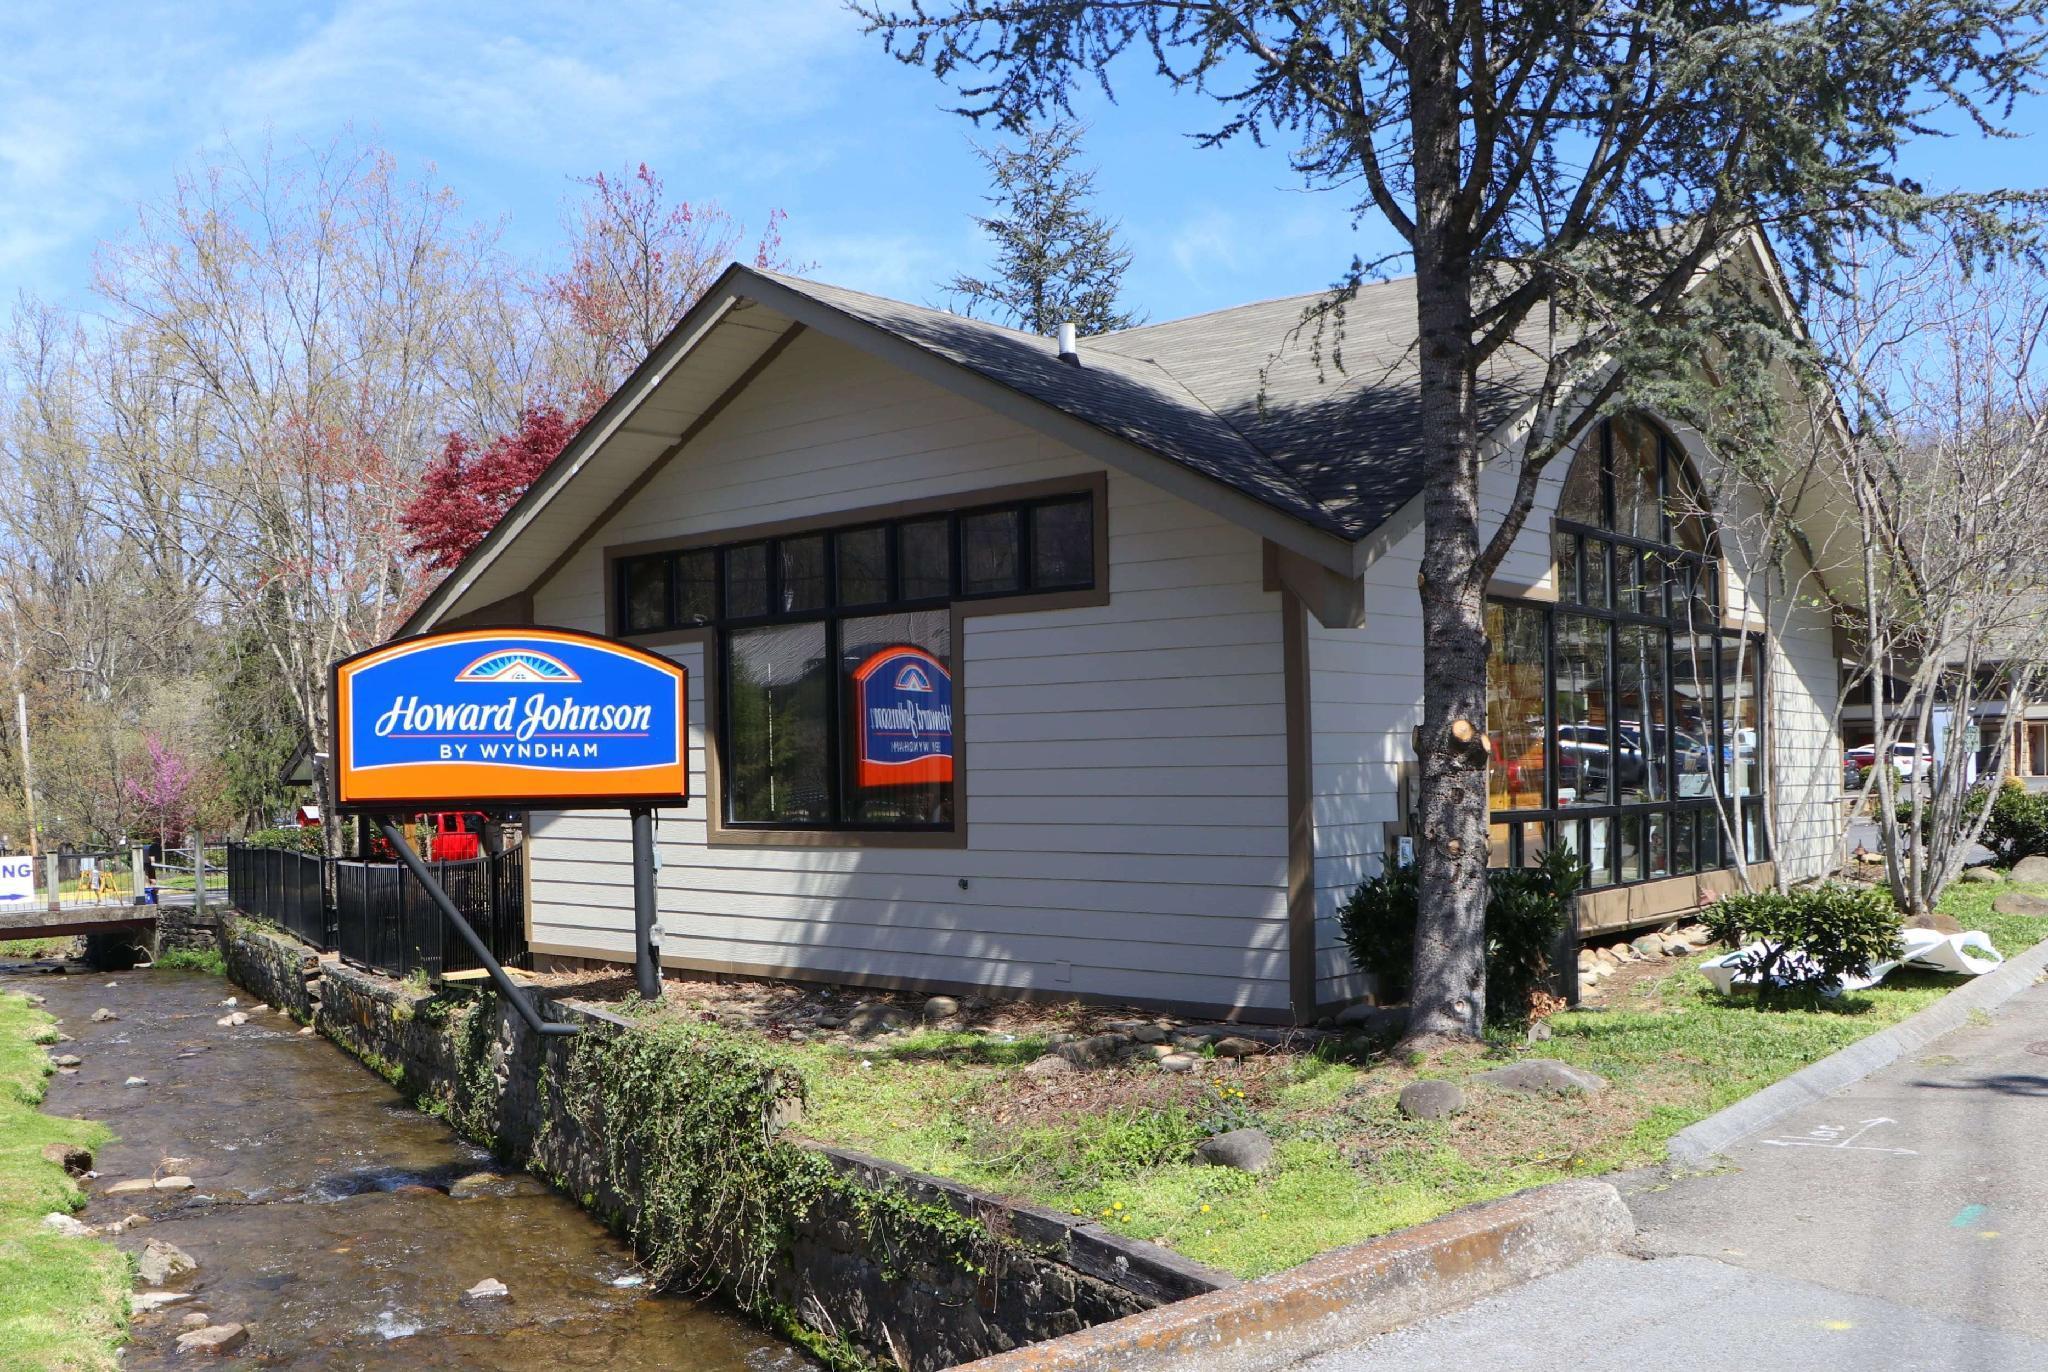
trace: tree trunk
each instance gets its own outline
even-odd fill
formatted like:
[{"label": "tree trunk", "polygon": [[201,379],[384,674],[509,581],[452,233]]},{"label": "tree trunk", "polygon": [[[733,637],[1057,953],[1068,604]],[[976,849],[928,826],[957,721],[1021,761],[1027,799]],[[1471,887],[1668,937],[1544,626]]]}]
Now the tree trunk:
[{"label": "tree trunk", "polygon": [[1479,465],[1471,362],[1471,255],[1457,209],[1460,165],[1456,64],[1447,17],[1437,6],[1415,6],[1410,25],[1416,214],[1414,235],[1424,484],[1424,547],[1420,576],[1424,658],[1423,723],[1416,743],[1420,774],[1418,827],[1419,909],[1406,1046],[1421,1049],[1482,1034],[1485,1002],[1484,931],[1488,831],[1485,708],[1487,649],[1477,492]]}]

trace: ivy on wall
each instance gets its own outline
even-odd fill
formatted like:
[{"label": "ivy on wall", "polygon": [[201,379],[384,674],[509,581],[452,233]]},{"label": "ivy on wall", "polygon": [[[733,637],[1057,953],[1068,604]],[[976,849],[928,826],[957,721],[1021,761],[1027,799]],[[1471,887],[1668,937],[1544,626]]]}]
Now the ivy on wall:
[{"label": "ivy on wall", "polygon": [[[885,1281],[927,1272],[940,1282],[959,1274],[988,1294],[1018,1242],[943,1202],[921,1202],[897,1187],[872,1187],[841,1174],[825,1155],[780,1137],[782,1124],[800,1112],[806,1087],[796,1059],[767,1042],[710,1024],[645,1018],[627,1028],[593,1025],[569,1043],[559,1073],[543,1058],[537,1084],[543,1104],[559,1089],[563,1119],[541,1108],[536,1153],[553,1153],[546,1140],[572,1125],[580,1132],[613,1196],[581,1195],[584,1206],[604,1211],[643,1256],[652,1282],[664,1289],[716,1291],[833,1366],[878,1366],[873,1355],[838,1336],[811,1329],[779,1298],[777,1277],[790,1270],[789,1252],[802,1222],[821,1212],[846,1223]],[[496,1147],[495,1117],[504,1082],[496,1059],[511,1046],[499,1041],[496,997],[486,993],[451,1023],[459,1086],[444,1108],[448,1121],[467,1136]],[[556,1177],[555,1182],[574,1192],[573,1179]]]}]

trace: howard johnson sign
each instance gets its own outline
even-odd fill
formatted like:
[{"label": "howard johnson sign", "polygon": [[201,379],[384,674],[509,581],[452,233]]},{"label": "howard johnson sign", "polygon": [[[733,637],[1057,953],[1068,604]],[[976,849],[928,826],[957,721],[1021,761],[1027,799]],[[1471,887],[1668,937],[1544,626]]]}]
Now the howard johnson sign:
[{"label": "howard johnson sign", "polygon": [[433,634],[381,646],[337,663],[333,675],[335,773],[338,805],[353,810],[408,810],[425,803],[523,808],[533,806],[607,807],[681,803],[687,799],[686,671],[663,657],[601,637],[559,629],[488,629]]},{"label": "howard johnson sign", "polygon": [[952,681],[942,661],[915,646],[896,646],[874,653],[852,674],[857,694],[858,784],[864,788],[915,783],[950,782],[953,778],[953,734]]}]

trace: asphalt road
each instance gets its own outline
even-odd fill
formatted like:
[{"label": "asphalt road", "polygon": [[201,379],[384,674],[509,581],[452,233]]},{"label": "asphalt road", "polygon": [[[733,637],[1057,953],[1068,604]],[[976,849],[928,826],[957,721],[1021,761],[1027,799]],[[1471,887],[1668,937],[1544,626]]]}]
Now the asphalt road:
[{"label": "asphalt road", "polygon": [[1525,1372],[1534,1365],[1586,1369],[1740,1369],[1744,1372],[1921,1372],[1924,1368],[2012,1372],[2048,1370],[2048,1041],[2048,985],[2035,985],[1983,1022],[1959,1029],[1910,1058],[1730,1149],[1726,1172],[1673,1180],[1655,1172],[1621,1179],[1641,1229],[1636,1254],[1596,1259],[1463,1310],[1303,1364],[1304,1372]]}]

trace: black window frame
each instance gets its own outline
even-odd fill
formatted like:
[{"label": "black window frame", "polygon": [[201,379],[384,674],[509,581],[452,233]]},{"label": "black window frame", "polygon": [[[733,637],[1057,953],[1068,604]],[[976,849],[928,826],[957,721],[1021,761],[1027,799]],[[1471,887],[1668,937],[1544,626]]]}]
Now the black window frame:
[{"label": "black window frame", "polygon": [[[1675,544],[1671,511],[1677,482],[1690,484],[1682,452],[1660,426],[1639,419],[1656,439],[1660,541],[1616,533],[1613,431],[1610,419],[1598,428],[1602,524],[1555,519],[1551,548],[1568,537],[1577,566],[1557,579],[1581,597],[1547,602],[1489,596],[1489,600],[1543,617],[1545,805],[1488,811],[1490,827],[1505,830],[1505,847],[1488,855],[1494,865],[1523,867],[1535,856],[1527,850],[1528,826],[1538,824],[1544,845],[1560,841],[1567,825],[1575,826],[1572,847],[1582,858],[1589,854],[1591,821],[1608,823],[1605,871],[1588,870],[1584,889],[1607,889],[1695,875],[1734,866],[1753,835],[1756,851],[1738,860],[1751,864],[1770,860],[1768,830],[1763,821],[1769,739],[1767,635],[1722,627],[1719,543],[1711,521],[1706,521],[1705,551],[1693,553]],[[1659,756],[1647,761],[1665,777],[1661,800],[1623,801],[1618,765],[1609,765],[1609,797],[1604,803],[1558,805],[1559,743],[1557,641],[1561,614],[1605,624],[1607,721],[1610,750],[1617,749],[1624,732],[1620,712],[1620,627],[1635,624],[1662,631],[1662,686],[1666,708]],[[1682,634],[1712,645],[1713,698],[1704,715],[1710,782],[1709,795],[1679,797],[1678,728],[1672,708]],[[1721,737],[1723,716],[1732,701],[1723,661],[1728,646],[1745,640],[1756,731],[1755,789],[1735,798],[1728,794],[1729,743]],[[1626,608],[1617,577],[1616,547],[1633,554],[1656,553],[1660,566],[1691,566],[1689,583],[1706,591],[1672,604],[1672,576],[1657,578],[1661,612]],[[1664,816],[1666,871],[1649,874],[1647,838],[1637,845],[1635,876],[1626,872],[1621,834],[1630,821],[1647,836],[1652,815]],[[1702,844],[1691,842],[1692,864],[1682,870],[1677,863],[1681,825],[1696,835],[1703,815],[1713,816],[1712,862],[1701,862]],[[1599,604],[1584,598],[1588,553],[1605,563],[1604,593]],[[1637,727],[1647,741],[1659,732],[1646,717]],[[1703,602],[1713,617],[1704,624],[1690,617]],[[1719,825],[1723,814],[1730,818],[1735,852]]]},{"label": "black window frame", "polygon": [[[848,684],[841,662],[843,621],[1097,591],[1100,568],[1093,558],[1084,580],[1039,585],[1032,541],[1035,510],[1077,504],[1087,507],[1091,547],[1101,548],[1103,506],[1095,490],[1083,489],[1028,497],[964,503],[958,507],[881,517],[854,517],[841,524],[821,524],[618,557],[611,566],[614,631],[629,639],[683,630],[707,630],[714,640],[716,667],[707,676],[707,689],[717,691],[713,739],[723,775],[731,775],[730,699],[732,660],[730,635],[747,630],[793,624],[823,623],[831,682],[826,734],[829,821],[739,820],[732,818],[730,787],[720,787],[718,827],[735,832],[944,833],[957,827],[961,802],[960,779],[956,774],[953,820],[918,824],[882,824],[836,818],[846,813],[844,739]],[[1017,586],[969,594],[963,589],[962,520],[993,513],[1013,513],[1017,535]],[[945,520],[947,544],[947,592],[908,599],[901,594],[900,527]],[[839,591],[839,537],[886,528],[886,600],[842,604]],[[823,540],[824,604],[813,609],[782,611],[781,542],[786,539]],[[637,567],[666,559],[670,621],[660,626],[624,628],[624,591]],[[762,546],[767,572],[765,614],[727,614],[727,557],[734,549]],[[683,618],[678,612],[680,577],[677,559],[707,551],[714,553],[714,615]],[[948,670],[957,674],[960,645],[956,615],[948,655]],[[957,735],[964,723],[956,694],[954,727]]]}]

